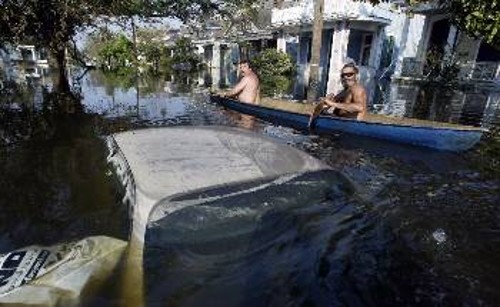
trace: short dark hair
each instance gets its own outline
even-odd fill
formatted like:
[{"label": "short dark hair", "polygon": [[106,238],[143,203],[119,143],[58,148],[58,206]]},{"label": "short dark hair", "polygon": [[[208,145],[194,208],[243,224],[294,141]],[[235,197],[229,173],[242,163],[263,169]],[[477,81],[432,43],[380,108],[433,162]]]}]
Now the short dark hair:
[{"label": "short dark hair", "polygon": [[254,69],[253,65],[251,61],[247,59],[241,59],[238,63],[238,65],[247,64],[250,69],[253,70],[254,70]]},{"label": "short dark hair", "polygon": [[345,69],[346,68],[352,68],[355,72],[357,75],[359,72],[359,70],[357,66],[353,63],[348,63],[344,65],[341,70]]}]

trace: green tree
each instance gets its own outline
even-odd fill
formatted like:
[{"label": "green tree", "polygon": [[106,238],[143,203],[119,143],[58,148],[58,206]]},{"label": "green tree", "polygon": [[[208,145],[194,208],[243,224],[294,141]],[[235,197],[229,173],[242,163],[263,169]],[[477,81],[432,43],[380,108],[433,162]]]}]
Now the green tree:
[{"label": "green tree", "polygon": [[122,34],[120,34],[102,46],[98,53],[98,63],[105,68],[109,70],[116,70],[130,66],[133,62],[134,54],[132,43],[127,37]]},{"label": "green tree", "polygon": [[215,25],[222,27],[222,34],[226,39],[230,37],[235,38],[243,36],[247,33],[256,30],[265,28],[271,25],[271,16],[273,5],[273,1],[265,0],[238,0],[234,1],[226,1],[215,14],[200,15],[195,18],[190,20],[189,25],[193,34],[201,37],[206,34],[207,28]]},{"label": "green tree", "polygon": [[57,74],[54,83],[56,89],[65,92],[69,92],[69,85],[66,73],[66,51],[69,44],[79,29],[89,24],[94,20],[95,16],[111,11],[114,6],[112,1],[55,0],[48,0],[44,1],[32,0],[19,1],[11,0],[2,1],[2,8],[0,14],[0,36],[1,40],[13,43],[33,43],[38,47],[42,47],[48,50],[50,54],[51,65]]},{"label": "green tree", "polygon": [[[201,63],[201,59],[194,51],[194,47],[192,44],[191,40],[185,37],[180,37],[176,42],[174,47],[165,49],[164,53],[163,68],[167,73],[170,72],[177,76],[181,76],[188,75],[198,72],[200,68]],[[173,51],[171,56],[170,57],[171,51]]]},{"label": "green tree", "polygon": [[162,39],[168,27],[165,29],[148,29],[144,28],[137,31],[138,50],[138,54],[143,57],[144,61],[143,65],[147,65],[151,64],[153,72],[156,73],[159,71],[162,54],[166,52],[166,48],[164,43]]},{"label": "green tree", "polygon": [[280,96],[290,89],[292,77],[295,73],[295,65],[292,58],[287,54],[275,49],[265,49],[254,58],[252,62],[259,76],[261,83],[261,90],[264,95],[269,96]]},{"label": "green tree", "polygon": [[102,49],[108,44],[116,37],[115,33],[111,32],[107,26],[99,28],[95,31],[90,34],[86,42],[83,52],[87,59],[93,60],[97,60]]},{"label": "green tree", "polygon": [[500,50],[500,3],[495,0],[449,0],[445,1],[441,0],[442,5],[450,9],[452,16],[452,22],[458,26],[461,29],[475,37],[481,37],[485,41]]},{"label": "green tree", "polygon": [[66,64],[66,50],[76,33],[87,26],[95,25],[97,20],[105,16],[120,16],[127,19],[133,16],[148,17],[152,16],[161,17],[177,17],[183,20],[187,20],[194,16],[205,15],[210,11],[219,11],[231,6],[237,5],[244,0],[226,1],[184,0],[154,0],[150,1],[128,0],[28,0],[21,1],[14,0],[2,0],[0,14],[0,42],[22,43],[31,42],[39,47],[43,47],[50,52],[53,66],[58,77],[53,80],[56,89],[66,92],[70,90],[65,68]]}]

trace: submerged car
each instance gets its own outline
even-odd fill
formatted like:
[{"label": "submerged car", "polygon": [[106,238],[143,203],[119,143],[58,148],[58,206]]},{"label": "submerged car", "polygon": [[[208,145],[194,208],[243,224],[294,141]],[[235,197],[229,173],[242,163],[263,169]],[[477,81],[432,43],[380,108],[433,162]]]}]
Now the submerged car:
[{"label": "submerged car", "polygon": [[[322,199],[347,197],[354,192],[349,180],[322,162],[308,154],[270,137],[238,128],[213,126],[201,127],[174,127],[145,129],[118,133],[108,137],[109,160],[125,190],[124,202],[129,206],[132,223],[131,239],[122,282],[122,301],[129,306],[179,304],[202,304],[216,297],[223,299],[223,288],[231,288],[233,295],[227,297],[227,304],[239,304],[244,296],[236,295],[249,286],[234,281],[231,272],[265,263],[264,258],[251,256],[268,247],[273,248],[273,236],[279,236],[280,227],[296,227],[288,218],[280,219],[293,210],[307,209],[309,204],[321,202]],[[246,303],[253,304],[265,299],[266,279],[261,279],[262,283]],[[223,274],[218,279],[213,274]],[[279,226],[269,221],[278,221]]]}]

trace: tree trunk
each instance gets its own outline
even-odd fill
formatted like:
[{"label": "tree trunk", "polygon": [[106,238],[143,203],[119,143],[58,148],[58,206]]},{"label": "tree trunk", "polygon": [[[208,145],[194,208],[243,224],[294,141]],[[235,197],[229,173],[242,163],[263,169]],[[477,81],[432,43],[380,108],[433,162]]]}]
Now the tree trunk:
[{"label": "tree trunk", "polygon": [[320,80],[319,75],[320,72],[319,67],[321,51],[321,47],[323,27],[323,22],[324,0],[314,0],[314,19],[311,52],[310,68],[308,89],[307,92],[307,100],[312,101],[316,100],[318,95],[318,89]]},{"label": "tree trunk", "polygon": [[66,69],[66,48],[57,46],[57,48],[52,50],[52,55],[53,61],[52,66],[54,67],[52,77],[54,89],[58,92],[66,93],[70,92],[70,88],[67,74]]}]

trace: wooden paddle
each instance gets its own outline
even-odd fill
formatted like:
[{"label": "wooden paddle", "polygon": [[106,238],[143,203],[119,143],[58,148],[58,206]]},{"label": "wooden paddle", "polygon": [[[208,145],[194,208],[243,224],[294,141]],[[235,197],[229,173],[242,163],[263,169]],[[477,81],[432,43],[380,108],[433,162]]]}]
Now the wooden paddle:
[{"label": "wooden paddle", "polygon": [[308,123],[308,127],[310,131],[313,130],[314,122],[317,117],[323,112],[323,110],[327,109],[331,107],[324,99],[320,99],[320,102],[314,108],[310,116],[310,118]]}]

